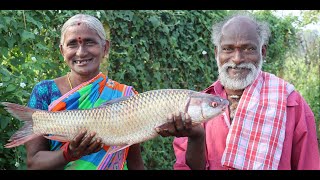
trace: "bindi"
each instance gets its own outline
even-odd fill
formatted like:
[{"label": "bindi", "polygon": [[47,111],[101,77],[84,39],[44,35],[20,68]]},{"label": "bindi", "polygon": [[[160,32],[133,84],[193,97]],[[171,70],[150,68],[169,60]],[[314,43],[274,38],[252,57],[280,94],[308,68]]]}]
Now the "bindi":
[{"label": "bindi", "polygon": [[82,38],[80,37],[78,37],[78,41],[81,45],[82,43]]},{"label": "bindi", "polygon": [[79,21],[77,25],[80,26],[81,24]]}]

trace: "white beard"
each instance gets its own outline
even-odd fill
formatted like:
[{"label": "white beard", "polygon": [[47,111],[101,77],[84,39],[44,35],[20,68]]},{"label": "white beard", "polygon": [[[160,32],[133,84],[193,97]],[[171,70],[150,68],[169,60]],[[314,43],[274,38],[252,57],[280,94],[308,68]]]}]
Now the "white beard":
[{"label": "white beard", "polygon": [[[236,90],[240,90],[244,89],[252,83],[256,78],[262,67],[263,60],[261,57],[257,67],[252,63],[242,63],[238,65],[237,65],[231,61],[226,63],[221,66],[219,62],[219,57],[217,57],[217,61],[219,73],[219,79],[222,85],[227,88],[229,89]],[[228,68],[246,68],[250,71],[249,72],[247,76],[243,78],[239,77],[230,77],[228,73]]]}]

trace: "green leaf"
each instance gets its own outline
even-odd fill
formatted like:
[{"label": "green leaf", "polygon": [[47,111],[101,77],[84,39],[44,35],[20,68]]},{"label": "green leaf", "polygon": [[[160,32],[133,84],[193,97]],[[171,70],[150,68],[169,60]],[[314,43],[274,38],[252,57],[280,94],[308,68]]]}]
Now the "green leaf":
[{"label": "green leaf", "polygon": [[16,67],[17,67],[22,64],[26,62],[22,59],[20,58],[12,58],[11,60],[11,64],[15,66]]},{"label": "green leaf", "polygon": [[9,84],[6,89],[6,92],[11,92],[15,90],[16,88],[16,86],[12,84]]},{"label": "green leaf", "polygon": [[6,82],[10,81],[11,78],[8,76],[4,77],[2,80],[4,81],[2,82]]},{"label": "green leaf", "polygon": [[148,19],[152,24],[156,29],[160,24],[160,22],[158,18],[154,16],[153,16]]},{"label": "green leaf", "polygon": [[23,31],[21,35],[21,39],[23,42],[29,39],[35,39],[35,35],[32,33],[28,31],[24,30]]},{"label": "green leaf", "polygon": [[42,23],[39,21],[37,21],[31,17],[31,16],[27,14],[26,17],[26,21],[29,22],[30,22],[34,24],[40,29],[42,27]]},{"label": "green leaf", "polygon": [[1,24],[0,25],[0,29],[5,29],[5,26]]},{"label": "green leaf", "polygon": [[6,24],[8,24],[12,23],[12,19],[13,21],[12,17],[4,17],[4,20]]},{"label": "green leaf", "polygon": [[148,52],[144,52],[141,57],[144,59],[148,60],[149,59],[149,55]]},{"label": "green leaf", "polygon": [[16,41],[14,37],[11,37],[8,36],[4,37],[4,38],[8,45],[8,48],[11,48],[9,49],[13,48],[14,44]]},{"label": "green leaf", "polygon": [[48,50],[48,48],[42,44],[41,43],[37,43],[36,46],[38,48],[41,50]]},{"label": "green leaf", "polygon": [[136,73],[136,68],[134,66],[130,65],[129,66],[129,71],[132,72],[133,75],[136,75],[137,71]]},{"label": "green leaf", "polygon": [[134,13],[131,11],[124,11],[124,14],[123,19],[127,21],[132,21],[132,20]]},{"label": "green leaf", "polygon": [[159,81],[161,80],[161,73],[159,72],[155,72],[154,75],[154,76],[158,82]]},{"label": "green leaf", "polygon": [[4,26],[5,22],[3,21],[5,21],[3,17],[0,17],[0,29],[3,29],[6,33],[8,30],[8,28],[5,24]]},{"label": "green leaf", "polygon": [[0,50],[1,55],[2,55],[6,57],[8,56],[8,48],[6,47],[1,47]]},{"label": "green leaf", "polygon": [[3,117],[0,121],[1,129],[5,129],[10,121],[10,118],[6,117],[4,119]]},{"label": "green leaf", "polygon": [[164,33],[169,33],[169,28],[166,26],[164,26],[162,30],[163,30]]},{"label": "green leaf", "polygon": [[158,71],[160,67],[160,63],[159,62],[155,62],[152,66],[152,68],[156,71]]},{"label": "green leaf", "polygon": [[141,63],[137,65],[136,67],[137,71],[138,69],[139,71],[144,69],[144,65],[145,64]]}]

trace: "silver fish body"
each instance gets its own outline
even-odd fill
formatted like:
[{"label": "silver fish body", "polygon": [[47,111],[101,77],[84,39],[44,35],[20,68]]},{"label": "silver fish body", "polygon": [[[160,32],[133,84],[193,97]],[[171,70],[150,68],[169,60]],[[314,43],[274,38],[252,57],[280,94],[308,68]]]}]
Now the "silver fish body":
[{"label": "silver fish body", "polygon": [[[149,91],[129,97],[125,97],[110,101],[97,108],[82,110],[70,110],[53,112],[38,110],[32,113],[33,131],[34,134],[51,134],[65,137],[70,140],[82,129],[86,129],[90,132],[96,132],[96,137],[101,137],[104,144],[112,146],[119,146],[130,145],[146,141],[156,137],[158,134],[155,130],[155,128],[162,125],[167,122],[168,115],[179,112],[187,112],[191,117],[192,123],[200,123],[208,120],[222,113],[228,104],[228,101],[217,96],[184,89],[162,89]],[[10,112],[16,117],[19,118],[15,113]]]}]

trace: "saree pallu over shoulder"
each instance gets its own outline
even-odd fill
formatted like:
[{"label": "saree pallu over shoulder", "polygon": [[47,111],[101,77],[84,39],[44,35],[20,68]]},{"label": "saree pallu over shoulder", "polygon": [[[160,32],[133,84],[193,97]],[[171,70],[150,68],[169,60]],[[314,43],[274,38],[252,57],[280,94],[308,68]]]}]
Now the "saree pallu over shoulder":
[{"label": "saree pallu over shoulder", "polygon": [[[77,109],[88,109],[100,106],[101,104],[110,100],[124,96],[131,96],[138,93],[133,88],[133,87],[122,84],[119,83],[110,79],[101,72],[99,74],[90,80],[81,84],[74,88],[64,95],[49,105],[49,111],[59,111]],[[129,147],[126,148],[113,154],[107,155],[105,150],[103,149],[96,153],[85,156],[78,160],[68,163],[65,169],[83,169],[116,170],[120,170],[126,168],[125,163]],[[57,141],[50,142],[51,146],[51,150],[56,150],[60,149],[63,144]],[[110,148],[114,148],[117,146],[113,146]]]}]

